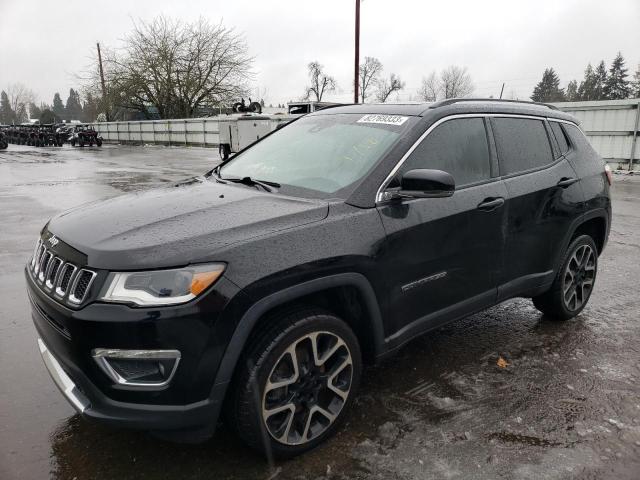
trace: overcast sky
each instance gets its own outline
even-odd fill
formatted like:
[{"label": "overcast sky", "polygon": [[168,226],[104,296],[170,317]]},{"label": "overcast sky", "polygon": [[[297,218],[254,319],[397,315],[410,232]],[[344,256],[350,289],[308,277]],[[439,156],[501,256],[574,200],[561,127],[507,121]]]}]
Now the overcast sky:
[{"label": "overcast sky", "polygon": [[[546,66],[556,68],[564,87],[573,77],[581,80],[586,63],[610,62],[619,49],[624,54],[631,75],[640,64],[640,0],[363,0],[361,10],[361,56],[375,56],[384,64],[385,74],[396,73],[406,82],[406,88],[398,100],[414,99],[423,76],[452,64],[467,66],[475,84],[477,96],[499,95],[501,83],[506,82],[505,94],[528,98]],[[149,20],[160,14],[190,22],[202,16],[244,33],[251,53],[255,58],[255,87],[266,91],[266,104],[298,99],[305,92],[307,62],[318,59],[337,80],[339,89],[331,99],[348,101],[352,98],[353,66],[354,0],[206,0],[192,1],[138,0],[94,2],[67,0],[60,2],[29,0],[0,0],[0,90],[13,82],[21,82],[34,90],[40,101],[51,103],[54,92],[59,91],[65,101],[70,87],[79,87],[74,75],[86,66],[96,41],[114,47],[131,28],[133,19]]]}]

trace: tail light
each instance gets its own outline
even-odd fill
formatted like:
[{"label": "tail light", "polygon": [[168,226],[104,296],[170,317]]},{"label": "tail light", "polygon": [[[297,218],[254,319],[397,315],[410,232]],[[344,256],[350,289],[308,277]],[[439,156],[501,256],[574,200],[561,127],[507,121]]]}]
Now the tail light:
[{"label": "tail light", "polygon": [[605,172],[607,180],[610,187],[613,183],[613,174],[611,169],[609,165],[607,163],[605,166]]}]

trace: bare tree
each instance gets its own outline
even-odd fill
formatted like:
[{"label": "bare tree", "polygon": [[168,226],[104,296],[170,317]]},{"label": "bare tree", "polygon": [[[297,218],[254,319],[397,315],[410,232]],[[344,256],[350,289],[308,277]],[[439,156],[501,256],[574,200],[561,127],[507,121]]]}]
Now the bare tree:
[{"label": "bare tree", "polygon": [[382,103],[385,103],[390,95],[395,92],[402,90],[405,86],[405,82],[402,81],[399,76],[394,75],[396,74],[391,73],[388,79],[385,78],[378,81],[377,86],[376,100]]},{"label": "bare tree", "polygon": [[7,89],[7,93],[11,109],[15,113],[16,119],[16,123],[21,123],[27,121],[29,116],[28,113],[28,105],[35,102],[35,95],[32,90],[31,90],[21,83],[15,83],[9,85]]},{"label": "bare tree", "polygon": [[359,79],[361,103],[365,103],[370,86],[371,87],[376,83],[379,76],[383,69],[382,63],[376,57],[365,57],[365,62],[359,66]]},{"label": "bare tree", "polygon": [[307,87],[305,97],[308,100],[313,95],[318,102],[322,100],[323,95],[327,92],[335,91],[337,85],[334,78],[324,73],[322,65],[319,62],[315,61],[308,64],[308,70],[311,86]]},{"label": "bare tree", "polygon": [[445,99],[464,97],[470,95],[474,90],[474,86],[471,77],[468,72],[466,67],[461,67],[453,65],[443,70],[440,76],[442,93]]},{"label": "bare tree", "polygon": [[[143,112],[147,117],[151,116],[151,107],[155,107],[161,118],[192,117],[202,108],[212,108],[247,94],[253,59],[248,54],[248,48],[243,37],[220,24],[212,24],[202,18],[194,23],[185,23],[160,16],[149,23],[134,24],[134,31],[125,38],[123,46],[120,50],[104,50],[103,57],[108,94],[108,103],[117,108]],[[88,87],[98,85],[97,65]],[[102,97],[101,91],[93,88],[94,94]]]},{"label": "bare tree", "polygon": [[434,70],[427,78],[423,77],[421,86],[418,91],[418,95],[423,101],[428,102],[435,102],[439,98],[441,90],[441,84],[439,78]]}]

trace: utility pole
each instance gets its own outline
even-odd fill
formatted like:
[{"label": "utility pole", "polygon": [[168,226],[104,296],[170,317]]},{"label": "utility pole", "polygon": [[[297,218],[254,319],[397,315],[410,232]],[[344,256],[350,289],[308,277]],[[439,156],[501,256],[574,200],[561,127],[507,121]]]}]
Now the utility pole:
[{"label": "utility pole", "polygon": [[105,107],[105,113],[108,122],[110,120],[109,115],[107,104],[107,98],[106,85],[104,77],[103,67],[100,46],[99,41],[97,44],[97,49],[99,65],[99,72],[101,81],[102,95],[103,106]]},{"label": "utility pole", "polygon": [[505,85],[505,83],[503,82],[501,90],[499,99],[502,99],[504,89]]},{"label": "utility pole", "polygon": [[356,4],[355,19],[355,55],[354,78],[354,103],[357,104],[359,95],[359,51],[360,29],[360,4],[361,0],[355,0]]}]

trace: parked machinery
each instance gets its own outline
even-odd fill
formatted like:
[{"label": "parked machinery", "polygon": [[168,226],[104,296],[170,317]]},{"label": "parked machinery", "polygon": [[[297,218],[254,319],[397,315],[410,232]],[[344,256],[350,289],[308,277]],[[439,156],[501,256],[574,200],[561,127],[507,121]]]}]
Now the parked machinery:
[{"label": "parked machinery", "polygon": [[83,125],[75,125],[70,135],[69,140],[72,146],[78,146],[82,147],[86,145],[90,146],[97,145],[98,147],[102,146],[103,138],[96,132],[94,128],[89,126]]},{"label": "parked machinery", "polygon": [[3,127],[1,130],[0,128],[0,150],[7,149],[8,145],[7,136],[5,135],[5,131]]},{"label": "parked machinery", "polygon": [[246,104],[243,97],[240,102],[235,102],[232,107],[233,113],[253,113],[262,114],[262,107],[259,102],[253,101],[249,97],[249,105]]},{"label": "parked machinery", "polygon": [[85,125],[53,124],[38,125],[25,124],[21,125],[13,125],[1,127],[1,131],[5,134],[5,142],[14,144],[38,147],[47,146],[56,146],[61,147],[64,143],[69,142],[73,146],[77,145],[82,146],[102,145],[103,140],[93,128]]}]

